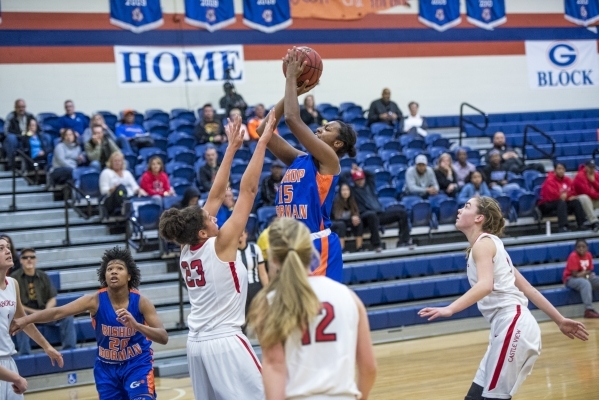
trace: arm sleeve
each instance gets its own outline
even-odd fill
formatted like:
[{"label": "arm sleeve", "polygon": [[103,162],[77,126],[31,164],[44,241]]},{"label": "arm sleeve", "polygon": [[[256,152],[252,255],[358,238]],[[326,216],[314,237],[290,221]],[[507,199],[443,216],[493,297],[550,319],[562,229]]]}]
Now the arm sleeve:
[{"label": "arm sleeve", "polygon": [[106,167],[101,173],[99,177],[99,183],[100,191],[102,195],[107,195],[108,193],[111,188],[110,183],[110,170]]}]

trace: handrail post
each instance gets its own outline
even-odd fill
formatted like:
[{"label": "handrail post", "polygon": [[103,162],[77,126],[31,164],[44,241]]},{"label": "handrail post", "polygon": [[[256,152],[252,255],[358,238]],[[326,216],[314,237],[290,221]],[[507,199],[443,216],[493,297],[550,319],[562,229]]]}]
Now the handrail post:
[{"label": "handrail post", "polygon": [[183,300],[183,285],[185,282],[180,268],[177,268],[179,272],[179,280],[178,278],[179,283],[178,287],[179,301],[179,320],[177,324],[177,329],[185,329],[184,313]]},{"label": "handrail post", "polygon": [[67,246],[71,246],[69,227],[69,219],[68,210],[69,206],[68,201],[68,195],[69,189],[68,191],[69,186],[67,184],[63,189],[64,206],[65,214],[65,240],[63,240],[63,244]]},{"label": "handrail post", "polygon": [[[464,124],[466,121],[483,132],[488,126],[488,116],[486,113],[470,104],[465,102],[460,104],[459,135],[459,146],[462,147],[462,140],[465,129],[464,128]],[[484,117],[484,126],[480,126],[476,123],[464,117],[463,111],[465,105],[469,107],[480,114]]]},{"label": "handrail post", "polygon": [[13,212],[17,210],[16,201],[16,164],[15,166],[16,158],[16,152],[13,152],[12,157],[12,203],[9,207],[9,210]]}]

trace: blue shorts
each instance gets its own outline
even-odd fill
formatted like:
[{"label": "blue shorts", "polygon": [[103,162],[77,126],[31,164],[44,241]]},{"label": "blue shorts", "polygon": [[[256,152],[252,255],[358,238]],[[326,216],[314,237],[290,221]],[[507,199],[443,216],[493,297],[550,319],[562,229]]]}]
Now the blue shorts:
[{"label": "blue shorts", "polygon": [[315,248],[320,254],[320,263],[318,267],[313,270],[313,275],[327,276],[329,278],[341,283],[343,278],[343,271],[342,248],[338,235],[332,232],[329,235],[321,238],[314,239],[313,242]]},{"label": "blue shorts", "polygon": [[111,364],[96,359],[94,370],[94,375],[96,386],[100,400],[143,400],[156,399],[152,358],[145,358],[143,359],[134,359],[130,361],[118,364]]}]

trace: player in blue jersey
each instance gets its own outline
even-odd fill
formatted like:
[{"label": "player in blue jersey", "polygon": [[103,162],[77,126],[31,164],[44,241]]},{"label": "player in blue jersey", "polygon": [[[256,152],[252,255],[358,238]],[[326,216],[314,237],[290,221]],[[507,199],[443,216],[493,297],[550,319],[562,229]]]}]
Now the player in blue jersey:
[{"label": "player in blue jersey", "polygon": [[156,312],[154,305],[136,290],[140,282],[140,271],[128,250],[117,247],[105,252],[98,273],[101,289],[94,294],[86,295],[64,306],[48,309],[14,320],[10,330],[13,335],[31,323],[45,323],[86,312],[90,312],[98,346],[98,351],[94,369],[94,376],[100,400],[147,400],[156,398],[154,385],[152,341],[162,344],[168,343],[168,336]]},{"label": "player in blue jersey", "polygon": [[[338,236],[330,230],[330,215],[340,170],[339,159],[347,154],[351,157],[355,157],[356,134],[352,127],[341,121],[332,121],[317,129],[316,134],[301,120],[297,96],[306,93],[318,83],[305,81],[301,87],[297,88],[297,79],[301,74],[305,65],[301,59],[301,52],[295,48],[289,51],[285,61],[287,65],[285,96],[275,107],[275,116],[278,121],[284,113],[286,123],[294,135],[307,150],[307,154],[296,149],[279,136],[273,135],[268,145],[269,150],[289,167],[279,186],[275,206],[279,217],[290,217],[304,222],[309,227],[314,245],[320,254],[320,262],[313,270],[313,275],[324,275],[339,282],[342,280],[342,249]],[[257,131],[261,135],[265,124],[264,120]]]}]

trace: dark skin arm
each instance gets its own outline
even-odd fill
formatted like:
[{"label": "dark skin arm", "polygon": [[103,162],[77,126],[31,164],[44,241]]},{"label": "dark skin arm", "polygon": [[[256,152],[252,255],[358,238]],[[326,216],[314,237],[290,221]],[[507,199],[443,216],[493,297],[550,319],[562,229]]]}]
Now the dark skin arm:
[{"label": "dark skin arm", "polygon": [[143,316],[146,324],[141,324],[125,309],[120,309],[116,311],[118,319],[124,326],[134,329],[140,332],[149,339],[163,345],[167,344],[168,340],[168,335],[162,323],[157,314],[154,306],[148,299],[141,295],[139,303],[139,309]]}]

